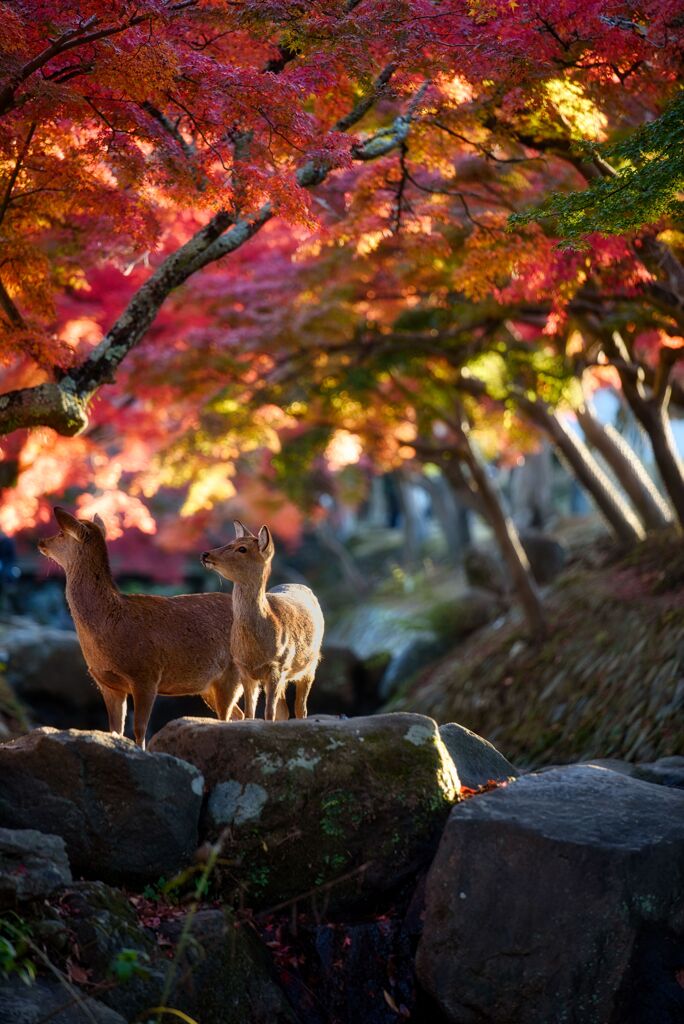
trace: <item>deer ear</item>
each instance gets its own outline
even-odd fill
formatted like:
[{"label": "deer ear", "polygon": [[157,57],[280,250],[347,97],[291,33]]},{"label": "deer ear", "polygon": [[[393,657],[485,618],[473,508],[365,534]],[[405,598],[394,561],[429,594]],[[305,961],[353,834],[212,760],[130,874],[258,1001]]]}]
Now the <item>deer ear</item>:
[{"label": "deer ear", "polygon": [[258,545],[259,549],[263,554],[273,550],[273,542],[271,534],[267,526],[262,526],[258,535]]},{"label": "deer ear", "polygon": [[236,536],[236,540],[245,537],[252,537],[254,536],[248,528],[244,526],[242,522],[238,520],[234,520],[233,526],[234,525]]},{"label": "deer ear", "polygon": [[95,513],[93,517],[93,524],[99,528],[105,538],[106,536],[106,525],[103,520],[99,514]]},{"label": "deer ear", "polygon": [[82,523],[63,508],[56,506],[54,509],[55,516],[60,527],[65,533],[79,542],[83,542],[87,536],[87,530]]}]

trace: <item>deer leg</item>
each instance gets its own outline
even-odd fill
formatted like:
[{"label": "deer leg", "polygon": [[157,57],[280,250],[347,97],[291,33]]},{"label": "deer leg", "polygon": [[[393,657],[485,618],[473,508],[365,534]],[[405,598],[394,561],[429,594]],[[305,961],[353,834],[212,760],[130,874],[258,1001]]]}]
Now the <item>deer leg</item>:
[{"label": "deer leg", "polygon": [[282,694],[277,701],[276,710],[276,721],[289,720],[290,714],[288,703],[285,694]]},{"label": "deer leg", "polygon": [[245,719],[254,719],[256,715],[256,709],[259,692],[259,686],[258,681],[242,675],[241,681],[244,691],[244,715]]},{"label": "deer leg", "polygon": [[213,699],[213,706],[219,720],[227,721],[233,718],[240,719],[244,717],[237,704],[243,688],[237,673],[231,669],[219,680],[215,681],[210,689]]},{"label": "deer leg", "polygon": [[103,686],[99,686],[107,710],[110,732],[121,735],[124,735],[127,710],[127,694],[118,692],[107,688]]},{"label": "deer leg", "polygon": [[136,687],[133,692],[134,708],[134,733],[136,742],[144,751],[146,734],[153,705],[157,695],[157,685],[143,688]]},{"label": "deer leg", "polygon": [[307,718],[307,698],[313,684],[314,679],[313,674],[298,679],[295,683],[296,690],[295,705],[295,717],[299,719]]},{"label": "deer leg", "polygon": [[215,695],[213,687],[210,687],[200,694],[200,695],[207,706],[218,716]]},{"label": "deer leg", "polygon": [[275,721],[277,709],[280,700],[284,700],[284,691],[286,684],[286,680],[280,668],[275,667],[270,669],[265,684],[266,697],[265,720],[270,721]]}]

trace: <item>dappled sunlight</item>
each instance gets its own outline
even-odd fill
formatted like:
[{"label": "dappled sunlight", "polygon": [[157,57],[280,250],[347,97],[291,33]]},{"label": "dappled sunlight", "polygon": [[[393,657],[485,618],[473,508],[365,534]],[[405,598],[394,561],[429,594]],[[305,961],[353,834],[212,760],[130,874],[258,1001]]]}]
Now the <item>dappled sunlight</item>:
[{"label": "dappled sunlight", "polygon": [[603,141],[606,137],[606,129],[608,125],[608,119],[587,96],[581,84],[563,78],[549,80],[545,85],[546,92],[571,134],[573,138],[586,138],[596,141]]},{"label": "dappled sunlight", "polygon": [[491,1024],[674,1022],[684,979],[682,616],[684,609],[684,121],[682,0],[411,0],[321,3],[244,0],[28,0],[3,6],[0,72],[0,905],[0,1006],[19,1020],[76,1019],[223,1024],[488,1020]]},{"label": "dappled sunlight", "polygon": [[124,535],[125,530],[136,528],[144,534],[153,535],[157,530],[156,523],[145,504],[137,498],[117,490],[104,490],[98,493],[81,495],[76,502],[79,515],[90,520],[97,514],[102,518],[107,528],[107,538],[114,540]]},{"label": "dappled sunlight", "polygon": [[334,434],[325,450],[324,455],[330,470],[334,472],[359,461],[363,450],[361,439],[356,435],[344,430],[338,430]]}]

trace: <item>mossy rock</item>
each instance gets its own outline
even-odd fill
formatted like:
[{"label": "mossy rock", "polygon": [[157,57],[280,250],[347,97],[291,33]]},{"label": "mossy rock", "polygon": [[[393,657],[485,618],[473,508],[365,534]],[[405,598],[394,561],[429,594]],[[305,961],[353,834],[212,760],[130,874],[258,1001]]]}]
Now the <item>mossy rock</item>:
[{"label": "mossy rock", "polygon": [[222,859],[226,864],[221,886],[251,907],[268,907],[310,896],[332,908],[370,899],[393,888],[429,862],[452,804],[458,797],[461,783],[434,721],[421,715],[393,714],[366,718],[224,723],[183,718],[166,726],[153,740],[151,747],[191,761],[204,772],[209,793],[203,829],[211,841],[222,835]]}]

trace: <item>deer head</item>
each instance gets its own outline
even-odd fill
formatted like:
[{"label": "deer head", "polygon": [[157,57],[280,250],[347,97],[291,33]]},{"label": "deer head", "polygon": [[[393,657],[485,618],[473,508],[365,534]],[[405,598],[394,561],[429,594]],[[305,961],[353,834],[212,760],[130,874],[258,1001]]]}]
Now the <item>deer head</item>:
[{"label": "deer head", "polygon": [[258,584],[268,576],[274,552],[274,543],[268,527],[262,526],[258,535],[254,535],[237,519],[234,523],[236,535],[235,540],[221,547],[202,553],[200,560],[205,567],[213,570],[223,577],[236,583],[249,584]]},{"label": "deer head", "polygon": [[54,560],[67,572],[79,564],[91,561],[98,564],[102,561],[102,557],[107,558],[105,539],[106,526],[97,513],[92,522],[77,519],[58,505],[54,510],[55,517],[60,528],[59,533],[51,537],[42,539],[38,544],[39,551],[44,555]]}]

